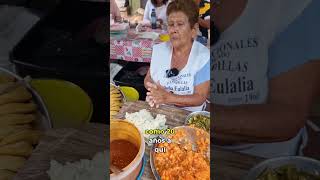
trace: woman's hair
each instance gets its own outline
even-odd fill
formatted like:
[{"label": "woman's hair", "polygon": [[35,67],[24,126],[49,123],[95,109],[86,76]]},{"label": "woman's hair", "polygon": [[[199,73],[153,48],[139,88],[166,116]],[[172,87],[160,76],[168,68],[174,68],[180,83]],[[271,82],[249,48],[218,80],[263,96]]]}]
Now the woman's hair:
[{"label": "woman's hair", "polygon": [[[157,4],[157,0],[151,0],[151,2],[155,7]],[[167,4],[168,0],[163,0],[163,4]]]},{"label": "woman's hair", "polygon": [[167,8],[167,13],[166,11],[167,17],[172,13],[177,12],[181,12],[185,14],[188,18],[189,24],[190,22],[190,27],[193,28],[194,26],[198,21],[199,13],[199,9],[197,5],[194,0],[174,0],[170,2]]}]

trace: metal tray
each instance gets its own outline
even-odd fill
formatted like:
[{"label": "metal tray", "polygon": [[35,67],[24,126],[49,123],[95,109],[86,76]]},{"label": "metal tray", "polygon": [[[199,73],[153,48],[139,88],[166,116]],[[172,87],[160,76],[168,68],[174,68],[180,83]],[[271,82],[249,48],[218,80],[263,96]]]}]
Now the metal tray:
[{"label": "metal tray", "polygon": [[[198,138],[202,138],[203,136],[198,135],[197,137],[195,129],[199,130],[199,129],[187,126],[179,126],[172,129],[185,129],[187,133],[186,132],[187,136],[186,138],[192,142],[192,144],[196,144],[195,143]],[[156,169],[154,159],[154,154],[155,154],[154,150],[156,146],[157,145],[153,144],[150,150],[150,161],[151,169],[156,180],[161,180],[161,178],[159,174]],[[207,157],[208,155],[208,159],[210,162],[210,145],[209,145],[208,149],[207,153],[208,151]],[[203,130],[202,131],[205,132],[205,137],[210,139],[210,137],[209,133]]]},{"label": "metal tray", "polygon": [[[45,104],[43,100],[39,94],[34,90],[28,82],[24,82],[25,87],[29,90],[33,97],[33,99],[37,105],[38,107],[38,113],[39,117],[36,121],[35,127],[38,129],[44,130],[51,129],[52,127],[52,122],[49,113]],[[19,80],[23,80],[23,78],[19,76],[12,72],[0,67],[0,73],[8,74],[9,75],[14,77],[15,79]]]},{"label": "metal tray", "polygon": [[269,159],[262,162],[257,165],[251,169],[243,180],[254,180],[267,168],[275,169],[281,166],[286,165],[290,165],[288,164],[295,166],[297,169],[305,171],[311,173],[319,173],[320,171],[320,161],[311,158],[300,156],[287,156],[285,157],[281,157]]}]

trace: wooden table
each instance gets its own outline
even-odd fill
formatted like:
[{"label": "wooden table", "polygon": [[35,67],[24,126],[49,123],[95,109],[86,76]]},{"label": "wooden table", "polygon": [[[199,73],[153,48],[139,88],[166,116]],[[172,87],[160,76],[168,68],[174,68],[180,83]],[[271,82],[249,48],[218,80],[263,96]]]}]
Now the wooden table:
[{"label": "wooden table", "polygon": [[[238,180],[245,176],[249,169],[253,167],[256,164],[263,160],[263,159],[238,153],[216,148],[217,149],[211,149],[211,170],[214,170],[211,174],[212,179],[223,180]],[[126,112],[130,113],[138,111],[142,109],[146,109],[150,111],[154,115],[158,114],[162,114],[166,115],[167,122],[166,124],[171,128],[183,125],[186,117],[190,112],[173,107],[163,106],[159,108],[150,108],[146,102],[142,101],[137,101],[135,102],[126,102],[117,116],[117,118],[124,119]],[[145,180],[155,179],[151,170],[149,159],[148,160],[144,172],[142,179]],[[146,146],[146,156],[149,157],[150,147]]]}]

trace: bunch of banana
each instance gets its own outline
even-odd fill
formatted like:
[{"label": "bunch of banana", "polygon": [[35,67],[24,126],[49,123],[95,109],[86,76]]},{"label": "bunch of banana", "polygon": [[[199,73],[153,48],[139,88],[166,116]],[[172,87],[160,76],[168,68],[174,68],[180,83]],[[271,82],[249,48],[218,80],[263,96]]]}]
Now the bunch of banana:
[{"label": "bunch of banana", "polygon": [[119,89],[118,90],[115,86],[111,85],[110,86],[110,119],[114,119],[112,118],[120,111],[122,104],[122,95]]},{"label": "bunch of banana", "polygon": [[32,96],[28,90],[20,83],[10,76],[6,75],[0,74],[0,180],[4,179],[11,180],[19,169],[23,166],[28,157],[31,155],[34,145],[36,145],[40,139],[41,133],[40,131],[33,129],[33,123],[37,117],[36,113],[37,107],[32,100]]}]

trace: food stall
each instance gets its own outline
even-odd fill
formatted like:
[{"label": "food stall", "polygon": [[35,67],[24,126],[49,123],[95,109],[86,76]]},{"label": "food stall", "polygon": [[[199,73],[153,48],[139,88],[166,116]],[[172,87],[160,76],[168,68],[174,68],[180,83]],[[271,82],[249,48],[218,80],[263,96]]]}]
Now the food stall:
[{"label": "food stall", "polygon": [[[211,176],[216,179],[220,179],[237,180],[241,177],[245,176],[253,166],[264,160],[264,159],[243,154],[220,149],[221,148],[215,148],[211,150],[210,158],[212,158],[210,162],[211,166]],[[145,110],[151,113],[153,117],[160,116],[165,116],[166,120],[165,126],[166,124],[170,130],[175,127],[181,127],[186,126],[186,120],[190,112],[176,108],[167,106],[162,106],[159,108],[151,108],[146,102],[142,101],[126,102],[124,101],[119,110],[113,117],[113,119],[122,120],[130,118],[130,113],[136,113],[142,110]],[[154,153],[153,145],[146,143],[145,146],[144,160],[144,164],[143,169],[139,171],[139,176],[143,180],[159,179],[155,173],[156,172],[150,160],[153,157],[149,155]],[[138,114],[132,115],[134,116]]]},{"label": "food stall", "polygon": [[[196,149],[184,149],[184,145],[189,143],[188,135],[184,134],[178,138],[185,139],[180,141],[171,136],[170,132],[174,129],[174,132],[181,135],[178,128],[188,129],[190,120],[191,113],[171,106],[161,106],[158,108],[152,108],[142,99],[139,101],[127,101],[119,86],[122,82],[118,83],[115,77],[115,85],[110,83],[110,118],[114,123],[111,122],[111,133],[110,137],[111,145],[111,166],[119,166],[117,167],[112,167],[110,174],[111,179],[115,178],[124,179],[143,179],[147,180],[152,179],[207,179],[206,173],[211,172],[211,179],[233,180],[246,179],[244,180],[261,179],[293,179],[299,177],[302,179],[319,179],[320,165],[319,161],[304,157],[283,157],[271,159],[266,159],[245,154],[234,152],[211,145],[211,153],[208,159],[205,153],[199,151],[199,143]],[[157,39],[153,39],[151,35],[147,38],[141,38],[138,30],[130,28],[130,24],[122,29],[123,34],[117,33],[118,37],[111,37],[110,47],[111,59],[118,59],[115,61],[125,61],[142,63],[146,63],[150,62],[152,49],[152,45],[158,43]],[[127,153],[137,155],[127,159],[125,165],[117,162],[123,159],[116,156],[114,152],[117,151],[129,149],[123,147],[136,147],[134,152]],[[198,159],[193,156],[193,172],[188,166],[189,153],[194,153],[200,155],[203,159]],[[130,146],[120,146],[115,143],[121,139],[131,143]],[[210,165],[210,170],[205,168],[209,166],[201,166],[204,159],[209,160],[207,165]],[[197,117],[192,120],[197,125],[204,125]],[[186,150],[187,154],[182,153],[184,158],[179,158],[182,149]],[[159,135],[158,138],[150,138],[149,134],[154,134]],[[157,124],[155,126],[146,119],[150,119]],[[127,76],[128,83],[134,81]],[[191,136],[201,142],[195,134]],[[113,131],[121,131],[122,136]],[[128,121],[132,125],[125,125]],[[164,128],[168,134],[163,133]],[[205,133],[200,136],[206,137]],[[118,33],[122,27],[119,26]],[[138,128],[140,133],[136,134]],[[204,142],[205,147],[209,145]],[[115,35],[117,30],[113,30]],[[198,175],[195,171],[200,172]],[[122,124],[119,122],[127,122]]]},{"label": "food stall", "polygon": [[131,19],[128,17],[126,21],[120,22],[114,22],[113,24],[111,19],[110,32],[110,64],[118,64],[122,66],[122,69],[111,79],[116,85],[134,87],[139,93],[139,97],[140,101],[145,99],[146,90],[143,84],[144,78],[146,74],[150,64],[152,53],[152,49],[153,45],[163,42],[168,40],[168,36],[164,26],[158,25],[157,29],[151,29],[151,27],[136,23],[128,20]]},{"label": "food stall", "polygon": [[[256,157],[224,150],[217,148],[213,148],[215,149],[211,149],[211,154],[212,158],[210,162],[211,168],[211,174],[215,178],[220,179],[237,180],[241,177],[244,177],[249,171],[252,167],[264,159]],[[122,100],[119,108],[113,108],[112,104],[117,104],[118,99],[111,95],[110,97],[111,101],[111,112],[117,110],[112,119],[123,120],[129,118],[128,113],[136,113],[142,110],[146,110],[151,113],[153,117],[160,116],[165,116],[166,120],[166,125],[170,128],[185,126],[186,124],[186,120],[190,112],[176,108],[167,106],[162,106],[159,108],[151,108],[147,103],[143,101],[139,101],[129,102]],[[143,180],[159,179],[156,174],[155,167],[151,167],[153,166],[150,160],[153,156],[150,156],[154,151],[152,144],[145,143],[144,157],[143,161],[144,165],[140,170],[138,176]],[[112,112],[109,114],[113,114]]]},{"label": "food stall", "polygon": [[[283,157],[268,159],[253,156],[220,148],[213,145],[210,150],[210,167],[211,179],[234,180],[244,179],[245,180],[251,180],[259,177],[262,179],[268,179],[268,176],[289,177],[300,176],[306,178],[316,179],[319,178],[320,166],[319,161],[311,158],[299,156]],[[151,108],[145,101],[139,101],[129,102],[124,100],[120,105],[121,108],[113,109],[111,100],[111,111],[117,111],[112,118],[116,121],[127,121],[137,125],[136,127],[139,127],[139,119],[144,119],[141,117],[151,116],[145,112],[149,112],[154,117],[153,122],[163,118],[157,118],[164,116],[166,120],[164,124],[169,129],[175,129],[175,127],[183,127],[190,126],[187,122],[190,112],[169,106],[161,106],[158,108]],[[162,143],[158,141],[153,144],[145,140],[144,158],[141,160],[145,166],[138,167],[138,177],[143,180],[160,179],[157,165],[154,161],[156,152],[155,147]],[[183,160],[182,158],[180,163],[176,161],[177,167],[170,165],[171,160],[175,163],[174,158],[172,159],[167,159],[166,164],[169,164],[170,168],[174,169],[179,167]],[[173,154],[179,154],[175,149]],[[184,171],[187,171],[187,167],[185,167]],[[115,97],[113,101],[117,101]],[[178,168],[176,172],[180,172]],[[142,112],[143,111],[142,115],[138,115]],[[131,131],[128,131],[130,136]],[[195,121],[198,118],[194,118]],[[141,124],[147,124],[146,122]],[[161,179],[165,179],[163,176]],[[112,94],[110,98],[112,99]]]},{"label": "food stall", "polygon": [[[196,176],[203,179],[209,179],[210,175],[210,149],[209,134],[210,112],[198,112],[194,113],[171,106],[161,106],[158,108],[151,108],[141,95],[145,95],[146,91],[144,88],[143,81],[145,74],[141,75],[135,71],[151,62],[152,46],[158,43],[169,40],[166,32],[160,28],[155,30],[148,28],[141,29],[141,27],[130,24],[122,23],[116,23],[111,26],[110,35],[110,62],[122,64],[135,73],[125,75],[124,71],[125,67],[117,74],[110,85],[110,117],[111,121],[110,130],[110,139],[111,143],[110,156],[111,160],[110,169],[110,178],[130,179],[166,179],[166,175],[176,175],[181,172],[181,177]],[[123,163],[122,157],[118,157],[114,154],[116,147],[121,146],[116,143],[117,138],[126,140],[136,145],[136,150],[137,156],[125,161],[129,162],[125,165],[117,162],[120,159]],[[140,92],[140,100],[136,101],[127,100],[125,93],[120,89],[123,85],[135,87]],[[224,177],[228,168],[232,170],[233,167],[226,163],[223,169],[216,168],[218,177]],[[237,179],[239,175],[243,175],[247,172],[242,169],[233,168],[237,170],[234,174],[230,174],[231,179]],[[216,150],[212,151],[222,155],[222,163],[226,160],[228,155],[232,155],[234,153]],[[165,133],[153,134],[152,130],[165,129],[172,132],[171,136]],[[252,157],[245,169],[249,171],[250,165],[254,164],[256,159]],[[119,125],[118,122],[130,122],[132,126],[128,127],[125,131],[126,124]],[[137,127],[141,131],[140,135],[133,136],[130,132],[135,132]],[[140,87],[136,82],[133,77],[140,77]],[[195,163],[194,170],[190,170],[191,163]],[[163,159],[169,158],[171,156],[171,161],[163,161]],[[246,159],[246,155],[235,155]],[[171,167],[164,168],[164,162]],[[185,161],[180,157],[188,157]],[[167,171],[164,169],[171,169],[174,171]],[[193,118],[202,115],[201,118]],[[178,141],[182,138],[183,142]],[[203,128],[197,128],[198,125]],[[129,148],[120,148],[125,150]],[[146,129],[150,134],[146,133]],[[156,139],[160,137],[164,139]],[[142,136],[139,141],[139,136]],[[113,166],[118,166],[118,169]]]}]

